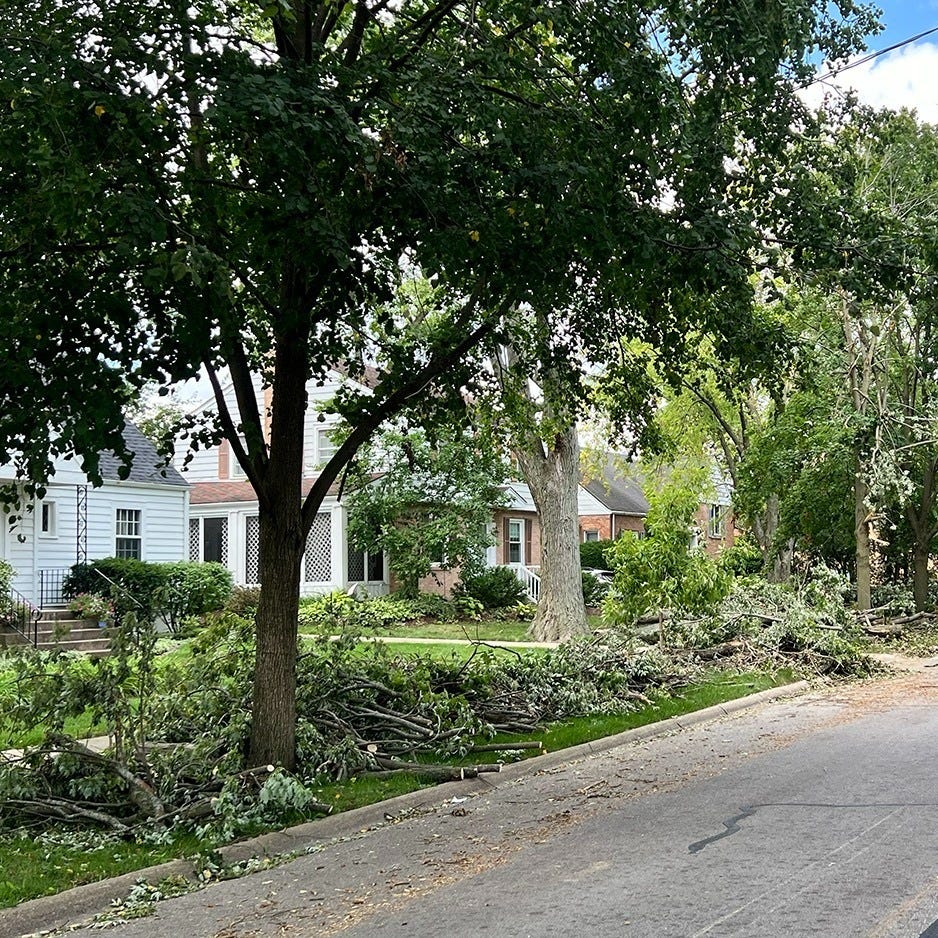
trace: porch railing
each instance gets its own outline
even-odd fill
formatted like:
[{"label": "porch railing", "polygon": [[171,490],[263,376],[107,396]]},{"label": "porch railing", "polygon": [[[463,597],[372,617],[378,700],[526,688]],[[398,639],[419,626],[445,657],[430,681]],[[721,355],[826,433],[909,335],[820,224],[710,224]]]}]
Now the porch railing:
[{"label": "porch railing", "polygon": [[62,591],[63,583],[71,568],[67,567],[60,568],[47,568],[38,570],[38,601],[40,608],[56,605],[64,604],[64,599]]},{"label": "porch railing", "polygon": [[535,603],[539,602],[540,594],[540,578],[539,574],[529,567],[520,565],[510,567],[515,573],[525,590],[530,600]]},{"label": "porch railing", "polygon": [[19,634],[31,645],[38,647],[38,623],[42,613],[40,609],[34,605],[24,596],[13,588],[9,586],[0,611],[0,622]]}]

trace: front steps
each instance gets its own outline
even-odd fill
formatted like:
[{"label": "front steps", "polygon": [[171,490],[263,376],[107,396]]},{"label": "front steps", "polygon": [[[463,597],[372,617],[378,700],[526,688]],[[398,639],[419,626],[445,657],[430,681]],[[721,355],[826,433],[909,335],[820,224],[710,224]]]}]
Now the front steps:
[{"label": "front steps", "polygon": [[[64,608],[45,608],[39,621],[37,632],[38,649],[45,650],[56,648],[63,651],[76,651],[91,657],[103,657],[110,653],[111,629],[102,629],[93,621],[76,618],[74,613]],[[11,629],[0,629],[0,647],[16,648],[30,647],[30,643],[19,633]]]}]

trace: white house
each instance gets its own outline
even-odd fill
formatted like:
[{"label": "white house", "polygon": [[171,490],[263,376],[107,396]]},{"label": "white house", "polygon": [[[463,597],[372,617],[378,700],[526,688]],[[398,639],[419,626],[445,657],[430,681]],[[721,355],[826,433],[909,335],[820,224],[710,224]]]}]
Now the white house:
[{"label": "white house", "polygon": [[[225,440],[218,446],[194,452],[186,463],[189,448],[186,440],[178,440],[175,463],[190,485],[190,506],[188,524],[188,559],[221,562],[231,571],[237,585],[259,585],[259,513],[257,496]],[[334,487],[325,498],[311,529],[301,573],[301,594],[324,593],[360,585],[374,596],[389,592],[389,576],[384,554],[371,555],[350,547],[347,535],[347,511],[338,498],[338,490]],[[318,474],[318,470],[337,450],[329,434],[337,427],[338,417],[325,409],[340,387],[351,380],[334,370],[322,385],[310,380],[307,385],[308,404],[304,430],[304,495],[308,492]],[[259,413],[266,413],[269,408],[259,377],[254,380]],[[238,412],[231,382],[222,385],[227,405],[232,413]],[[215,413],[214,397],[194,408],[193,413]]]},{"label": "white house", "polygon": [[[173,467],[165,467],[152,444],[130,423],[124,429],[124,440],[135,458],[127,479],[119,478],[120,461],[112,454],[100,454],[100,469],[104,482],[100,487],[93,487],[74,458],[57,459],[43,499],[19,505],[15,513],[19,518],[12,524],[0,523],[0,556],[14,568],[13,589],[39,608],[61,602],[61,582],[73,564],[111,556],[136,558],[148,561],[178,561],[188,557],[188,485]],[[15,483],[12,467],[0,467],[0,483]]]}]

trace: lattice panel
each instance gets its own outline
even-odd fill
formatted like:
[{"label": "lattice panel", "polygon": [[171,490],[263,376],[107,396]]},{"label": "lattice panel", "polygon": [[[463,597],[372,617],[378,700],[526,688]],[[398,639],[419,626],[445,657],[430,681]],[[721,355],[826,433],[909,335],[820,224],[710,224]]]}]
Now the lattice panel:
[{"label": "lattice panel", "polygon": [[189,557],[190,561],[198,561],[201,559],[200,548],[200,519],[196,518],[191,518],[189,522]]},{"label": "lattice panel", "polygon": [[249,516],[246,520],[245,565],[246,580],[248,584],[260,584],[259,556],[259,516]]},{"label": "lattice panel", "polygon": [[304,578],[307,583],[327,583],[332,582],[332,552],[331,513],[321,512],[317,514],[309,533],[307,541],[304,566],[305,572]]},{"label": "lattice panel", "polygon": [[228,518],[223,518],[221,526],[221,563],[227,566],[228,564],[229,550],[229,533]]},{"label": "lattice panel", "polygon": [[348,569],[348,580],[351,582],[363,582],[365,578],[365,555],[363,551],[355,549],[349,544],[347,557]]}]

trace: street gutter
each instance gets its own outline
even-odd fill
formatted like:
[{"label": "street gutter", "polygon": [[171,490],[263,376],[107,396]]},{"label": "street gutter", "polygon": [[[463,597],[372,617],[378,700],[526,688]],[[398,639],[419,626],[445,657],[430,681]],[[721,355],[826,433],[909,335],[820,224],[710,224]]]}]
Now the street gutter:
[{"label": "street gutter", "polygon": [[[318,850],[420,811],[434,810],[455,798],[462,798],[585,758],[590,755],[675,732],[767,702],[803,693],[812,686],[805,680],[759,692],[677,717],[673,717],[613,735],[505,765],[499,773],[487,773],[484,777],[441,783],[435,786],[228,845],[216,849],[226,867],[257,858],[268,858]],[[170,877],[182,877],[196,884],[202,883],[192,859],[178,859],[25,902],[0,912],[0,938],[21,938],[54,932],[76,922],[107,912],[139,882],[155,885]]]}]

